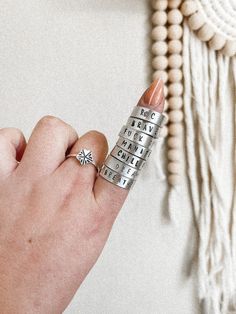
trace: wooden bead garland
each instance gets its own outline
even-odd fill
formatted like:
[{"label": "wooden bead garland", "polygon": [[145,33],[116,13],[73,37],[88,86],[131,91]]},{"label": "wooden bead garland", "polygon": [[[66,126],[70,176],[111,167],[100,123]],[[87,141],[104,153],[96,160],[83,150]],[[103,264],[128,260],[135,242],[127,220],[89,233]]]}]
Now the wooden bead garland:
[{"label": "wooden bead garland", "polygon": [[223,48],[226,44],[226,40],[222,35],[215,33],[211,40],[209,42],[209,46],[214,50],[219,50]]},{"label": "wooden bead garland", "polygon": [[182,1],[183,0],[169,0],[168,3],[169,10],[170,9],[174,9],[179,7]]},{"label": "wooden bead garland", "polygon": [[152,31],[152,39],[156,41],[162,41],[166,39],[167,35],[167,31],[166,27],[165,27],[161,25],[160,26],[156,26]]},{"label": "wooden bead garland", "polygon": [[152,53],[155,55],[166,55],[166,54],[168,50],[168,46],[166,42],[164,41],[157,41],[153,43],[152,48]]},{"label": "wooden bead garland", "polygon": [[181,109],[183,105],[183,101],[182,97],[178,97],[176,96],[174,97],[170,97],[168,100],[169,107],[171,110],[180,109]]},{"label": "wooden bead garland", "polygon": [[173,40],[178,40],[182,37],[183,31],[182,27],[179,25],[170,25],[168,28],[168,39]]},{"label": "wooden bead garland", "polygon": [[169,81],[173,83],[174,82],[178,82],[182,80],[182,71],[180,69],[176,69],[174,68],[168,71],[168,75]]},{"label": "wooden bead garland", "polygon": [[176,149],[179,151],[182,145],[182,142],[181,138],[172,136],[168,138],[167,142],[169,149],[175,148]]},{"label": "wooden bead garland", "polygon": [[169,160],[172,161],[179,161],[181,158],[181,154],[179,150],[174,148],[175,149],[169,149],[168,153],[167,154]]},{"label": "wooden bead garland", "polygon": [[168,75],[166,71],[160,70],[158,70],[154,72],[153,75],[153,79],[157,79],[160,78],[162,79],[164,83],[166,83],[168,79]]},{"label": "wooden bead garland", "polygon": [[175,9],[168,11],[167,19],[169,24],[177,24],[177,25],[182,23],[183,17],[183,16],[180,10],[176,9]]},{"label": "wooden bead garland", "polygon": [[168,3],[168,0],[163,0],[159,1],[157,0],[153,0],[152,2],[152,6],[154,10],[161,11],[165,11],[167,7]]},{"label": "wooden bead garland", "polygon": [[183,15],[179,8],[182,2],[181,0],[171,0],[167,1],[163,0],[157,0],[152,2],[154,12],[152,16],[153,29],[152,32],[152,38],[154,41],[152,47],[153,59],[152,63],[154,70],[153,79],[162,78],[164,85],[164,95],[168,97],[164,106],[165,112],[168,108],[168,118],[166,122],[169,125],[164,126],[161,135],[164,137],[170,135],[167,142],[168,148],[168,162],[167,169],[169,174],[168,181],[170,185],[174,185],[179,184],[181,180],[182,168],[181,163],[182,135],[183,127],[182,123],[183,119],[183,114],[182,110],[183,102],[182,96],[183,92],[182,77],[182,72],[181,68],[183,60],[182,59],[182,40],[183,30],[182,25],[183,19]]},{"label": "wooden bead garland", "polygon": [[168,43],[168,50],[169,54],[178,54],[182,52],[182,42],[179,40],[170,40]]},{"label": "wooden bead garland", "polygon": [[166,69],[168,65],[168,61],[167,57],[162,55],[159,55],[155,57],[154,58],[152,61],[152,65],[155,70],[164,70]]},{"label": "wooden bead garland", "polygon": [[180,68],[182,65],[182,56],[178,54],[170,54],[169,59],[168,57],[168,62],[169,68]]},{"label": "wooden bead garland", "polygon": [[192,30],[197,32],[196,33],[200,40],[208,43],[209,47],[214,50],[219,51],[223,54],[229,57],[236,55],[236,41],[227,39],[224,35],[217,33],[212,27],[206,20],[205,16],[199,9],[195,0],[187,0],[182,3],[181,10],[182,14],[187,18],[189,26]]},{"label": "wooden bead garland", "polygon": [[166,24],[167,20],[167,15],[165,11],[157,11],[153,14],[152,19],[152,23],[155,25],[161,25],[161,26]]}]

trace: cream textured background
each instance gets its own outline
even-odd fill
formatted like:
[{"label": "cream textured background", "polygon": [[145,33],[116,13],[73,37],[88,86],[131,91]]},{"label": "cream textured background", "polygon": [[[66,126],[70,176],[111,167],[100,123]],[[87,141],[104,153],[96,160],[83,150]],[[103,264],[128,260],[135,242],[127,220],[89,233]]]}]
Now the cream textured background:
[{"label": "cream textured background", "polygon": [[[14,126],[21,128],[28,137],[33,126],[40,117],[47,114],[56,115],[74,126],[80,135],[90,129],[97,129],[107,134],[111,149],[115,143],[119,129],[126,120],[130,111],[149,82],[150,71],[149,60],[149,10],[148,1],[142,0],[83,0],[23,0],[19,1],[1,0],[0,21],[0,105],[1,109],[0,122],[1,127]],[[195,232],[192,221],[192,211],[185,183],[182,189],[183,194],[177,207],[178,223],[175,225],[167,218],[165,196],[167,186],[165,181],[159,181],[152,161],[156,155],[152,155],[149,164],[130,195],[115,224],[103,253],[65,312],[67,314],[190,314],[199,313],[196,297],[195,267],[193,266],[193,276],[189,276],[191,260],[194,254]],[[165,161],[163,149],[161,160]]]}]

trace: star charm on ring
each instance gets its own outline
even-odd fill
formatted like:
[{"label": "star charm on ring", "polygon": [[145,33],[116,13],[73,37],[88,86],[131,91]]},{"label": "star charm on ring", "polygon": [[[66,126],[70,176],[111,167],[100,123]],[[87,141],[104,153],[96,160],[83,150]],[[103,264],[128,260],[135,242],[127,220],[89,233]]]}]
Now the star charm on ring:
[{"label": "star charm on ring", "polygon": [[82,166],[87,164],[91,164],[94,165],[97,170],[98,174],[100,170],[100,169],[99,165],[95,162],[94,161],[92,153],[90,150],[84,148],[78,153],[73,154],[69,154],[65,157],[68,158],[73,157],[77,159]]},{"label": "star charm on ring", "polygon": [[86,149],[82,149],[76,156],[77,160],[79,161],[81,165],[86,165],[84,164],[92,163],[93,161],[92,153],[91,151]]}]

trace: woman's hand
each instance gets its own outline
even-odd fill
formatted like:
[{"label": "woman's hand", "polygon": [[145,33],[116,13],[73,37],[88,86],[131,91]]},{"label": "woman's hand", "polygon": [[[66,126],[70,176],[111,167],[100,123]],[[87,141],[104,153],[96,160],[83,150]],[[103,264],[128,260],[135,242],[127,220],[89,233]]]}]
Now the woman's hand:
[{"label": "woman's hand", "polygon": [[[0,313],[9,314],[41,313],[45,314],[60,313],[66,308],[76,291],[96,261],[105,243],[115,219],[128,194],[128,190],[119,187],[98,176],[96,168],[90,164],[81,166],[75,158],[64,159],[67,154],[76,154],[83,148],[91,150],[95,161],[101,166],[104,161],[108,151],[107,141],[104,135],[96,131],[90,131],[79,138],[75,130],[69,125],[57,118],[50,116],[46,116],[39,121],[34,129],[27,145],[22,132],[13,128],[0,129],[0,264]],[[164,104],[163,85],[160,81],[155,81],[141,97],[138,104],[162,112]]]}]

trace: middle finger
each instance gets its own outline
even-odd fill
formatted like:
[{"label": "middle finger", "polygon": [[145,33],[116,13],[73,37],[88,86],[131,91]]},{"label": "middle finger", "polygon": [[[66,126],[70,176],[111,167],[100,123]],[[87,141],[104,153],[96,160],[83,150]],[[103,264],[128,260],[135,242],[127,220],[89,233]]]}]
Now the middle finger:
[{"label": "middle finger", "polygon": [[33,131],[28,142],[28,144],[25,151],[20,164],[17,169],[17,172],[23,172],[24,176],[27,175],[36,179],[41,176],[52,173],[65,159],[65,155],[67,150],[73,145],[78,138],[77,132],[68,124],[58,118],[51,116],[45,116],[38,122]]}]

